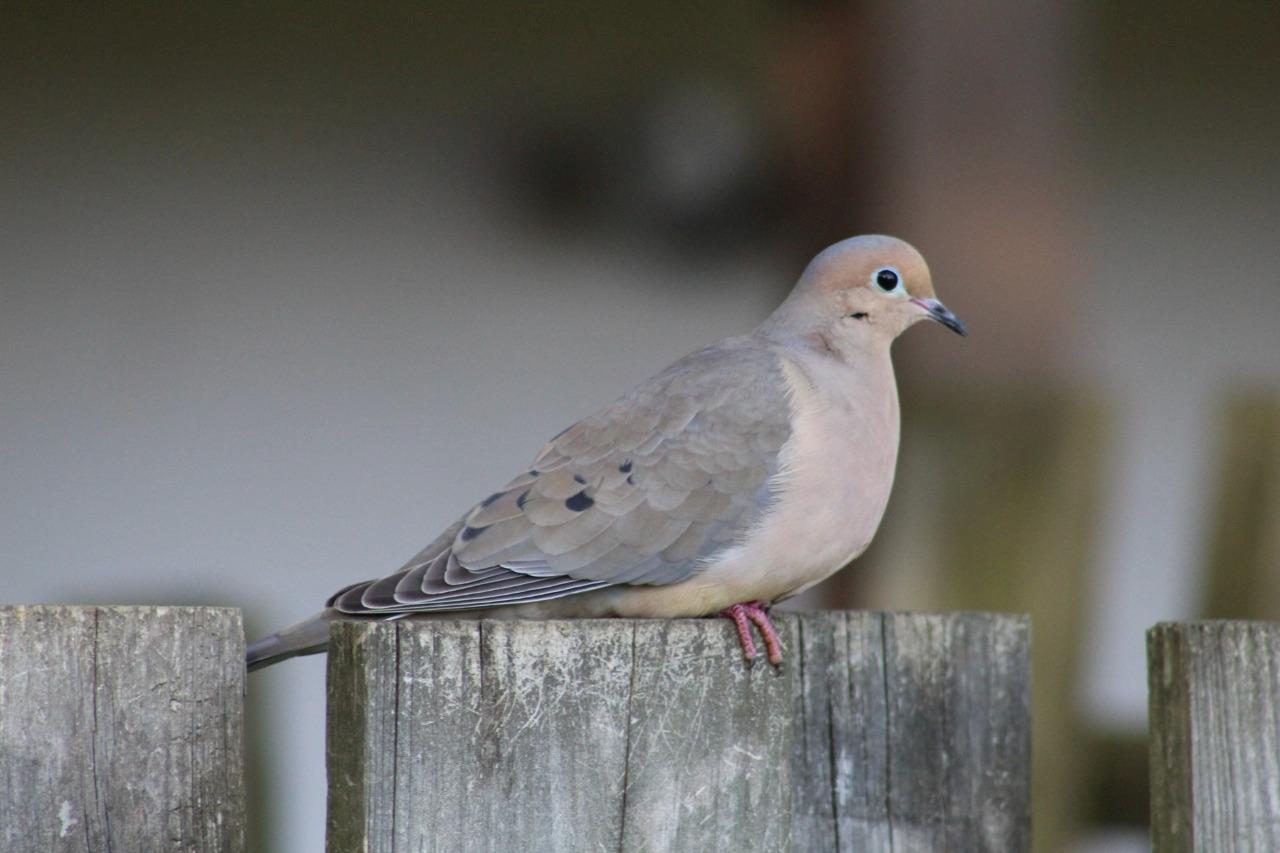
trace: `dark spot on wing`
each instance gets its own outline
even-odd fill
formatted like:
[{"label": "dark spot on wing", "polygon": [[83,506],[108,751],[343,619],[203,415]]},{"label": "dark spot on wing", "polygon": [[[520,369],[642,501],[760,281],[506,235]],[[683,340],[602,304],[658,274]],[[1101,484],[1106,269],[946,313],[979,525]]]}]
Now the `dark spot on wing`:
[{"label": "dark spot on wing", "polygon": [[578,474],[575,474],[573,478],[578,484],[585,485],[587,481],[585,478]]},{"label": "dark spot on wing", "polygon": [[531,489],[527,489],[521,494],[517,500],[517,505],[520,509],[524,508],[531,494]]},{"label": "dark spot on wing", "polygon": [[487,507],[491,505],[503,496],[504,493],[493,493],[481,502],[480,507]]},{"label": "dark spot on wing", "polygon": [[622,464],[618,468],[619,472],[626,474],[631,473],[633,466],[632,460],[627,460]]},{"label": "dark spot on wing", "polygon": [[540,475],[540,472],[536,469],[530,469],[529,474],[530,475],[536,477]]},{"label": "dark spot on wing", "polygon": [[465,526],[460,535],[461,540],[465,542],[474,539],[489,528],[487,526],[477,527]]},{"label": "dark spot on wing", "polygon": [[585,489],[571,496],[565,500],[565,507],[571,511],[576,512],[582,512],[589,508],[594,504],[594,500],[586,494]]},{"label": "dark spot on wing", "polygon": [[629,485],[635,485],[635,480],[633,474],[628,474],[626,481]]}]

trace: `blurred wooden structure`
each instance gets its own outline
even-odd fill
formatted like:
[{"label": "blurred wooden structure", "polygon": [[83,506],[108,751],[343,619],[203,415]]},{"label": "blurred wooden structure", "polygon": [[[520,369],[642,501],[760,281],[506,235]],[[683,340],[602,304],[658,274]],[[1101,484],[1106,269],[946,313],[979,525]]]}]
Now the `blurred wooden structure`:
[{"label": "blurred wooden structure", "polygon": [[1280,619],[1280,397],[1271,393],[1240,394],[1227,403],[1222,425],[1221,469],[1208,562],[1207,598],[1204,615],[1209,618],[1250,619]]},{"label": "blurred wooden structure", "polygon": [[591,620],[548,622],[343,622],[334,624],[329,670],[330,853],[431,849],[612,850],[1030,850],[1028,626],[1021,616],[821,613],[779,617],[788,661],[782,670],[742,664],[730,624],[717,620]]},{"label": "blurred wooden structure", "polygon": [[[1069,395],[1022,389],[943,396],[919,393],[908,385],[904,392],[904,431],[898,483],[879,539],[852,569],[837,576],[820,600],[824,606],[949,609],[972,608],[1029,612],[1034,626],[1034,789],[1036,849],[1060,850],[1087,824],[1101,820],[1131,827],[1146,819],[1147,744],[1141,734],[1092,730],[1078,717],[1079,675],[1086,603],[1110,428],[1104,405]],[[1239,394],[1225,405],[1209,549],[1206,555],[1206,617],[1280,619],[1280,398],[1268,393]]]},{"label": "blurred wooden structure", "polygon": [[903,436],[897,482],[882,529],[868,553],[822,589],[822,606],[946,610],[974,609],[1029,613],[1036,637],[1032,652],[1035,756],[1033,783],[1035,850],[1062,850],[1088,815],[1092,760],[1087,729],[1077,713],[1081,643],[1108,431],[1103,405],[1068,394],[1028,389],[958,391],[950,395],[922,394],[904,388]]},{"label": "blurred wooden structure", "polygon": [[0,606],[0,848],[9,853],[200,850],[212,853],[243,853],[245,806],[243,755],[244,642],[239,610],[205,607],[126,607]]},{"label": "blurred wooden structure", "polygon": [[1208,853],[1212,851],[1280,851],[1280,623],[1216,621],[1158,625],[1148,633],[1152,790],[1152,843],[1157,853]]},{"label": "blurred wooden structure", "polygon": [[[1280,747],[1280,712],[1276,705],[1280,692],[1280,626],[1255,622],[1199,622],[1158,626],[1149,634],[1152,831],[1156,850],[1280,849],[1280,812],[1270,805],[1280,801],[1280,769],[1274,763]],[[1280,620],[1280,397],[1264,391],[1237,393],[1225,401],[1221,420],[1217,477],[1205,569],[1204,617],[1221,620]]]}]

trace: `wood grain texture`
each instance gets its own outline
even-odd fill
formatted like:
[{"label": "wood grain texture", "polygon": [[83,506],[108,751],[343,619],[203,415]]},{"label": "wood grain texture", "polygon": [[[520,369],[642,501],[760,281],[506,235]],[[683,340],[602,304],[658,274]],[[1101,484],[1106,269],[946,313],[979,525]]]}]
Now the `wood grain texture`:
[{"label": "wood grain texture", "polygon": [[329,851],[510,850],[903,851],[949,849],[1008,851],[1029,850],[1029,783],[1028,634],[1024,618],[982,614],[920,615],[834,612],[775,616],[789,659],[782,672],[741,662],[730,623],[720,620],[594,620],[547,622],[335,622],[329,662]]},{"label": "wood grain texture", "polygon": [[133,851],[244,851],[243,715],[244,641],[239,610],[201,607],[116,607],[0,606],[0,848],[7,853]]},{"label": "wood grain texture", "polygon": [[942,615],[833,612],[800,617],[803,648],[799,709],[794,715],[805,754],[797,763],[797,849],[856,851],[1017,851],[1030,849],[1030,792],[1029,635],[1024,618],[971,613]]},{"label": "wood grain texture", "polygon": [[1268,852],[1280,850],[1280,623],[1212,621],[1156,625],[1148,634],[1153,849],[1161,853],[1196,851]]}]

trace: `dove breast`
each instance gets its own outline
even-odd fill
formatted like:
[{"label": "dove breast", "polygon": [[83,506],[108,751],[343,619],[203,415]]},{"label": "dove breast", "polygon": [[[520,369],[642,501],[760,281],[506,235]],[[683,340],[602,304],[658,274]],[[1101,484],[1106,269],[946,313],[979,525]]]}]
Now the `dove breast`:
[{"label": "dove breast", "polygon": [[623,616],[675,616],[713,613],[734,603],[755,600],[775,603],[819,583],[862,553],[870,543],[884,515],[893,483],[899,440],[899,405],[892,364],[887,353],[861,352],[842,359],[812,350],[794,350],[780,354],[793,428],[780,453],[779,467],[770,485],[773,495],[767,510],[733,547],[722,551],[697,576],[671,588],[605,590],[597,595],[612,597],[612,610]]}]

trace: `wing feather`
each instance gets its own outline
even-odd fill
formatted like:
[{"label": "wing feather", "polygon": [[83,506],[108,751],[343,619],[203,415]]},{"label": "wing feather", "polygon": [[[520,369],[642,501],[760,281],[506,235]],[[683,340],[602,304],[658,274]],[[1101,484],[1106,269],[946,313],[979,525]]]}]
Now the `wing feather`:
[{"label": "wing feather", "polygon": [[396,573],[343,590],[331,600],[344,613],[393,614],[463,610],[548,600],[620,584],[670,584],[692,577],[716,552],[734,542],[768,509],[779,455],[790,434],[786,384],[777,356],[756,338],[738,338],[684,358],[611,405],[563,431],[541,450],[529,469],[477,504],[467,515]]}]

